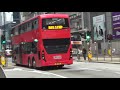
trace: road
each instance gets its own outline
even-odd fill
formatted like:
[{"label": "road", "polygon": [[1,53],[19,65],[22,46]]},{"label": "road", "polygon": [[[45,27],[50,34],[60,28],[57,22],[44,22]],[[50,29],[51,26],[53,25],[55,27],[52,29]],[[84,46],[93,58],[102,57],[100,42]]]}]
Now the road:
[{"label": "road", "polygon": [[[118,64],[113,64],[103,63],[87,62],[77,62],[75,60],[73,65],[65,65],[64,68],[60,69],[54,68],[49,68],[45,70],[39,69],[30,69],[26,67],[20,66],[14,66],[14,68],[5,68],[4,71],[6,75],[7,78],[120,78],[120,65]],[[11,60],[12,59],[9,59],[9,64]]]}]

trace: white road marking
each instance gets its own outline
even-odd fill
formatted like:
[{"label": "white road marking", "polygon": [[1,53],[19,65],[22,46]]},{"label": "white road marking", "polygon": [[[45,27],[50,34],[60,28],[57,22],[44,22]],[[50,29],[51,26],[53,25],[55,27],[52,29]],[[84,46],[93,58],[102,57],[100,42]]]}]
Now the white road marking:
[{"label": "white road marking", "polygon": [[48,72],[44,71],[33,70],[35,71],[30,71],[28,72],[32,72],[44,74],[57,76],[63,78],[67,78],[67,77],[60,75]]},{"label": "white road marking", "polygon": [[23,69],[19,68],[16,68],[12,69],[6,69],[3,71],[23,71]]},{"label": "white road marking", "polygon": [[81,69],[85,70],[83,69],[90,70],[97,71],[101,71],[103,70],[99,70],[90,68],[79,68]]},{"label": "white road marking", "polygon": [[116,72],[114,73],[120,74],[120,72]]},{"label": "white road marking", "polygon": [[49,75],[53,75],[61,78],[67,78],[67,77],[60,75],[52,73],[45,71],[40,71],[36,70],[30,71],[24,70],[20,68],[15,68],[13,69],[6,69],[3,71],[24,71],[33,73],[37,73]]},{"label": "white road marking", "polygon": [[103,70],[91,69],[87,69],[90,70],[97,71],[101,71]]}]

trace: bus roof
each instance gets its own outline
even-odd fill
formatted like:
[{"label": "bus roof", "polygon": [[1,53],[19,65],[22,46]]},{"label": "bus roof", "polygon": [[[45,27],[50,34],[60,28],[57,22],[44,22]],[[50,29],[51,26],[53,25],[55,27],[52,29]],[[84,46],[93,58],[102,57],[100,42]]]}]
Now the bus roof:
[{"label": "bus roof", "polygon": [[55,17],[68,18],[70,16],[67,14],[43,14],[39,16],[42,18],[48,18]]},{"label": "bus roof", "polygon": [[13,27],[14,28],[20,25],[30,21],[31,20],[32,20],[39,17],[44,18],[50,18],[55,17],[68,18],[70,16],[67,14],[40,14],[42,15],[38,15],[34,17],[24,21],[21,23]]},{"label": "bus roof", "polygon": [[38,15],[34,17],[24,21],[19,24],[17,24],[17,25],[12,28],[14,28],[21,25],[22,24],[23,24],[30,21],[31,20],[32,20],[39,17],[41,15]]}]

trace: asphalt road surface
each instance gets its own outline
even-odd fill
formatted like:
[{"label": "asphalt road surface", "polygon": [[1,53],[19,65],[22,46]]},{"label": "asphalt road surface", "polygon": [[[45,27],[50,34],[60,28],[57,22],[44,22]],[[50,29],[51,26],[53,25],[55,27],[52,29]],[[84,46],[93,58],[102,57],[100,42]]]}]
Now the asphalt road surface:
[{"label": "asphalt road surface", "polygon": [[6,69],[8,68],[4,69],[5,74],[7,78],[120,78],[120,65],[118,64],[114,64],[102,63],[86,62],[78,62],[74,61],[74,64],[70,65],[65,65],[62,69],[54,68],[41,69],[31,69],[26,67],[20,66],[14,66],[14,68]]}]

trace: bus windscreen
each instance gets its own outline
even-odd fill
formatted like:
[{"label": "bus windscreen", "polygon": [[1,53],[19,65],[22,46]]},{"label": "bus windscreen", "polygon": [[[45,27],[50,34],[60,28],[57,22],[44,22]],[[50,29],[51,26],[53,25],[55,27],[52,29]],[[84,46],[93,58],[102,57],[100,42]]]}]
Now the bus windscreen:
[{"label": "bus windscreen", "polygon": [[60,29],[58,30],[63,29],[69,28],[69,25],[68,18],[45,18],[43,19],[42,20],[42,29],[53,30],[58,29],[56,30]]}]

